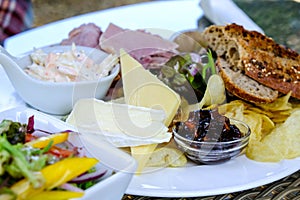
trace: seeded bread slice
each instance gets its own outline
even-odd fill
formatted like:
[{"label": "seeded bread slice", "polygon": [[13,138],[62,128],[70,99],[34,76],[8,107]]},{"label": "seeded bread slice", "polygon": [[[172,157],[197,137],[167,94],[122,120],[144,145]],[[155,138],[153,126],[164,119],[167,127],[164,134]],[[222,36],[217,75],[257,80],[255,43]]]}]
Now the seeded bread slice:
[{"label": "seeded bread slice", "polygon": [[264,85],[285,94],[292,91],[292,96],[300,99],[300,55],[296,52],[290,49],[288,49],[278,44],[270,38],[258,32],[245,30],[243,27],[235,24],[230,24],[225,26],[209,26],[203,33],[203,39],[207,41],[208,47],[215,51],[218,56],[222,57],[236,70],[240,70],[244,74]]},{"label": "seeded bread slice", "polygon": [[231,67],[231,65],[221,57],[218,57],[216,64],[217,69],[224,82],[226,88],[229,92],[238,97],[247,101],[255,103],[269,103],[275,101],[278,97],[278,93],[277,91],[265,86],[261,84],[249,77],[243,74],[243,72],[239,69]]}]

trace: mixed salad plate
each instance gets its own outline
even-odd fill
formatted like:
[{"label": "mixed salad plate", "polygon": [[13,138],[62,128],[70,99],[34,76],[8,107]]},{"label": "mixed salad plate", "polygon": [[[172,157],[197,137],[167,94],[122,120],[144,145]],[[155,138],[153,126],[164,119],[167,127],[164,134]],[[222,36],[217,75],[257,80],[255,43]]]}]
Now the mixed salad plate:
[{"label": "mixed salad plate", "polygon": [[[15,124],[10,125],[10,129],[15,130],[13,127],[22,126],[18,129],[27,129],[26,137],[43,137],[44,142],[41,143],[34,139],[25,144],[27,145],[19,148],[28,150],[31,145],[35,150],[40,147],[41,151],[49,152],[46,154],[40,154],[35,155],[31,154],[32,158],[36,160],[36,165],[41,165],[43,158],[47,157],[47,167],[40,166],[46,173],[46,184],[55,186],[55,188],[63,183],[63,189],[66,191],[75,192],[73,198],[88,199],[95,199],[100,192],[102,198],[107,199],[118,199],[122,197],[131,179],[136,168],[136,163],[134,159],[127,154],[119,150],[104,142],[97,142],[97,145],[90,140],[82,137],[77,133],[71,132],[72,127],[61,120],[24,106],[18,106],[1,112],[0,121],[11,122]],[[14,192],[25,198],[27,194],[31,194],[30,191],[26,193],[24,180],[15,182],[11,187]],[[88,163],[95,162],[92,173],[85,173],[81,175],[80,171],[91,164]],[[42,145],[47,143],[46,137],[50,137],[53,136],[51,140],[58,144],[52,146],[50,150],[46,150],[47,146]],[[49,195],[56,199],[63,198],[63,195],[69,195],[61,193],[56,197],[49,193],[49,188],[38,194],[41,195]],[[67,177],[79,172],[78,177],[73,179],[69,184],[65,184]],[[71,158],[76,158],[72,161],[66,162],[70,154],[74,154]],[[1,131],[5,130],[5,123],[1,123]],[[24,161],[21,165],[24,170],[26,164]],[[46,199],[46,196],[38,196],[34,198],[41,198]],[[67,140],[63,139],[64,135],[68,135]],[[85,158],[82,160],[75,161],[77,158]],[[0,195],[4,195],[3,187]],[[77,190],[79,185],[83,190]],[[58,165],[61,158],[61,166]],[[81,187],[82,182],[86,186]],[[76,188],[71,185],[77,184]],[[3,154],[3,150],[1,147],[1,154]],[[92,179],[96,180],[89,183]],[[71,172],[74,167],[75,171]],[[1,135],[1,143],[3,139]],[[21,188],[22,184],[25,188]],[[76,170],[76,165],[79,167]],[[86,158],[90,160],[83,160]],[[58,190],[51,190],[55,192]]]}]

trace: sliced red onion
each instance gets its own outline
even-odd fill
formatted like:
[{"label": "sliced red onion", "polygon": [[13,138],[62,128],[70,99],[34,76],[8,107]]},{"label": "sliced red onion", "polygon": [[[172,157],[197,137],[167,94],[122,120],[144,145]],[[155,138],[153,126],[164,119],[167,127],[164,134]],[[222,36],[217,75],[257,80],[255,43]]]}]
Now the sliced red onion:
[{"label": "sliced red onion", "polygon": [[68,182],[71,183],[83,183],[89,181],[96,180],[102,177],[106,174],[107,170],[97,170],[97,171],[90,173],[86,173],[75,178]]},{"label": "sliced red onion", "polygon": [[59,187],[59,188],[64,189],[69,191],[78,192],[82,192],[85,190],[81,190],[83,189],[77,187],[73,185],[68,183],[65,183],[60,186]]},{"label": "sliced red onion", "polygon": [[192,61],[198,63],[202,63],[201,60],[202,62],[201,57],[199,54],[195,53],[190,53],[191,59]]},{"label": "sliced red onion", "polygon": [[190,67],[189,72],[190,72],[192,76],[194,76],[198,73],[198,69],[196,64],[194,64],[196,63],[192,64],[188,67]]},{"label": "sliced red onion", "polygon": [[28,133],[30,134],[34,132],[34,115],[33,115],[28,118],[27,129],[27,133]]}]

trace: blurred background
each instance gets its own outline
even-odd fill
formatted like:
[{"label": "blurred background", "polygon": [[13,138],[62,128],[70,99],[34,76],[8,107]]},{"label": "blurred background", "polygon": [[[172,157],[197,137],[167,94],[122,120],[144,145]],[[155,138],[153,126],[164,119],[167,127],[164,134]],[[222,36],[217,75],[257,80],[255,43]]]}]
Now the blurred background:
[{"label": "blurred background", "polygon": [[249,16],[264,30],[266,35],[272,38],[279,43],[289,47],[295,50],[300,54],[300,0],[233,0],[239,7],[243,9],[245,13]]},{"label": "blurred background", "polygon": [[89,0],[85,1],[81,0],[32,0],[33,4],[34,16],[34,22],[33,27],[38,26],[54,21],[86,13],[105,9],[120,6],[137,3],[150,1],[152,0]]}]

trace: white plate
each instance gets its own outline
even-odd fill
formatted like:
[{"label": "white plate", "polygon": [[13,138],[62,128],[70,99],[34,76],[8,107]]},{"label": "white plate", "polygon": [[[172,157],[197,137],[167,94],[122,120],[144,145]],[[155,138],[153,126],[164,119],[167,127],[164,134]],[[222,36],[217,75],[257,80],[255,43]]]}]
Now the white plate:
[{"label": "white plate", "polygon": [[300,169],[300,158],[291,160],[287,160],[277,163],[266,163],[256,162],[248,159],[244,156],[241,156],[233,160],[223,164],[210,166],[206,165],[199,166],[188,164],[191,165],[184,168],[165,168],[151,173],[143,174],[139,176],[134,176],[126,192],[128,194],[149,196],[166,197],[194,197],[216,195],[235,192],[249,189],[273,182],[293,173]]},{"label": "white plate", "polygon": [[[108,171],[101,181],[89,189],[85,190],[85,195],[79,200],[91,200],[98,199],[100,193],[102,199],[121,199],[136,169],[137,164],[135,160],[131,156],[116,148],[102,141],[96,141],[97,143],[92,142],[84,137],[79,136],[75,135],[70,135],[69,140],[75,145],[80,146],[84,145],[87,149],[87,154],[98,159],[100,162],[98,166],[100,168],[105,169]],[[18,107],[1,112],[0,113],[0,122],[4,119],[8,119],[19,122],[23,123],[27,123],[30,116],[34,115],[34,129],[40,129],[45,130],[51,132],[58,132],[66,130],[72,130],[72,127],[59,119],[53,117],[29,108],[23,107]],[[110,174],[112,171],[116,172],[112,175]]]},{"label": "white plate", "polygon": [[[134,176],[126,192],[134,195],[164,197],[190,197],[215,195],[234,192],[248,189],[263,185],[280,179],[295,172],[300,169],[300,158],[290,160],[286,160],[279,163],[261,163],[252,161],[243,156],[221,165],[209,166],[197,166],[190,164],[184,168],[170,168],[160,169],[150,173]],[[8,51],[15,55],[19,55],[33,48],[60,42],[62,38],[66,38],[69,31],[83,23],[93,22],[101,27],[104,31],[110,21],[124,28],[136,29],[139,28],[147,28],[164,36],[168,37],[175,32],[183,30],[194,29],[197,27],[197,21],[203,14],[199,7],[199,0],[181,0],[175,1],[169,0],[167,1],[158,1],[120,7],[82,15],[49,24],[17,35],[8,39],[5,44]],[[23,103],[13,89],[2,69],[0,69],[0,111]]]}]

